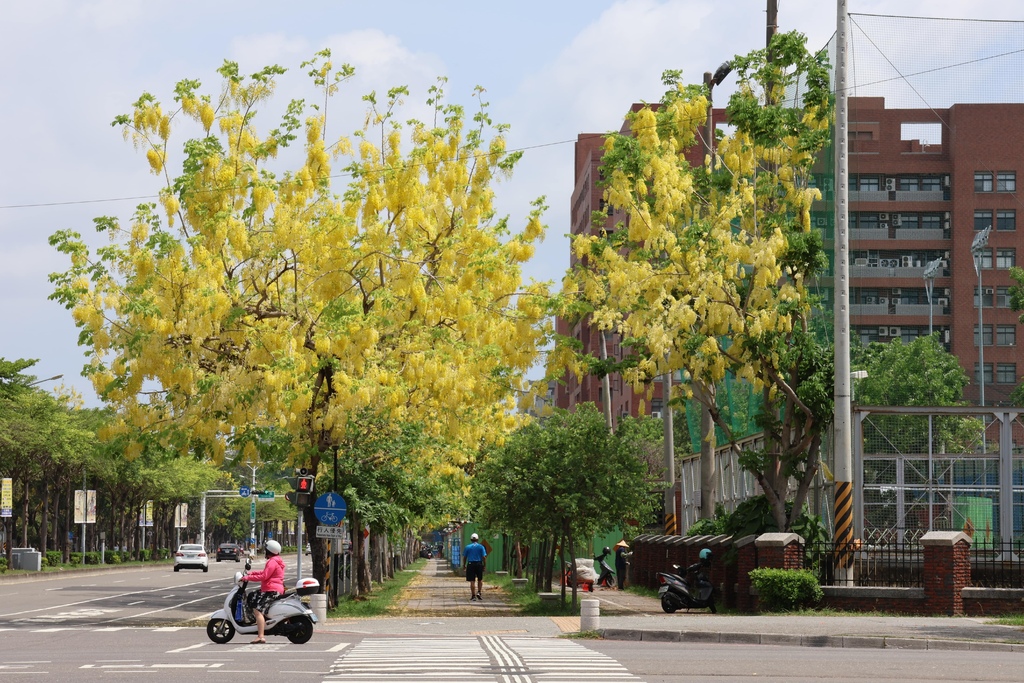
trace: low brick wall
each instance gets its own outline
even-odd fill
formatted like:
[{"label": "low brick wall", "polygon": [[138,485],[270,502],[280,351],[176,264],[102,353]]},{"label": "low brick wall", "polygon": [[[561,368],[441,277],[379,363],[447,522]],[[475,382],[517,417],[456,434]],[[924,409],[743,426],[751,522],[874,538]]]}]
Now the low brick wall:
[{"label": "low brick wall", "polygon": [[824,597],[819,606],[839,610],[854,612],[880,612],[923,616],[927,614],[925,610],[925,593],[923,588],[877,587],[854,587],[822,586]]},{"label": "low brick wall", "polygon": [[965,614],[971,616],[987,616],[1024,613],[1024,589],[986,588],[965,587],[962,591],[963,610]]}]

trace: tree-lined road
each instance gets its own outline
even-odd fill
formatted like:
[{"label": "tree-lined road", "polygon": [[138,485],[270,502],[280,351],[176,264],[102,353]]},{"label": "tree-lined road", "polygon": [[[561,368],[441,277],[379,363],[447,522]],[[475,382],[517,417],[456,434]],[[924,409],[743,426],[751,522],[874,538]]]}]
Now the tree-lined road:
[{"label": "tree-lined road", "polygon": [[[97,572],[69,572],[65,575],[45,574],[36,579],[0,582],[0,628],[30,625],[46,625],[66,627],[180,625],[202,619],[220,607],[232,584],[234,573],[243,569],[244,564],[232,562],[210,562],[209,571],[185,570],[174,572],[170,564],[140,568],[126,568]],[[294,581],[295,568],[294,561],[286,564],[289,573],[285,579]]]}]

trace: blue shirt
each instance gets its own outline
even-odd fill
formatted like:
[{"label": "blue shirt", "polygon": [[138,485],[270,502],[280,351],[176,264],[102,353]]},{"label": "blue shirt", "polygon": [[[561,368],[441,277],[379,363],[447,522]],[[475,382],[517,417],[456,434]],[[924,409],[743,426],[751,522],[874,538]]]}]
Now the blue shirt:
[{"label": "blue shirt", "polygon": [[477,542],[472,542],[464,548],[464,556],[467,563],[474,562],[482,562],[486,556],[487,552],[485,547],[481,544]]}]

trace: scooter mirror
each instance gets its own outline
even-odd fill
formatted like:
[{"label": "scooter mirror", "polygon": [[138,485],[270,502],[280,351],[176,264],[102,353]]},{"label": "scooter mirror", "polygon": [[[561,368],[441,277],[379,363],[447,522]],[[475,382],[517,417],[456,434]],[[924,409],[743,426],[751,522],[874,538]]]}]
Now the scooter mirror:
[{"label": "scooter mirror", "polygon": [[248,559],[245,564],[245,570],[247,571],[251,570],[251,563]]}]

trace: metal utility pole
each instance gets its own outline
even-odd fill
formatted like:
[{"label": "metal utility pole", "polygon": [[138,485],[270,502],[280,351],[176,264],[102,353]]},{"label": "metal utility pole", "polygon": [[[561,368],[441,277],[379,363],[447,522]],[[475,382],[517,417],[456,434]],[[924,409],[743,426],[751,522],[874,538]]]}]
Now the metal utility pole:
[{"label": "metal utility pole", "polygon": [[664,497],[664,510],[665,518],[664,531],[665,535],[679,535],[677,509],[676,511],[674,452],[674,432],[672,408],[669,404],[672,384],[672,375],[671,371],[662,375],[663,390],[662,412],[666,487]]},{"label": "metal utility pole", "polygon": [[837,0],[835,145],[836,161],[834,194],[836,227],[835,244],[835,379],[835,463],[834,538],[837,580],[841,583],[852,583],[854,527],[852,446],[852,413],[850,363],[849,259],[848,131],[848,13],[846,0]]}]

